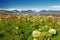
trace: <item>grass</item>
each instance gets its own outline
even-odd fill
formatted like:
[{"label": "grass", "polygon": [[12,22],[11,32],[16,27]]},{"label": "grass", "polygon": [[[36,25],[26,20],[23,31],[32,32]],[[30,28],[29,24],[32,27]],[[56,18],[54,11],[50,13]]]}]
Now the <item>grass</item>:
[{"label": "grass", "polygon": [[[13,15],[15,14],[11,15],[10,14],[8,15],[0,16],[0,40],[33,40],[32,33],[35,29],[36,30],[43,29],[39,31],[44,32],[45,32],[50,29],[52,28],[56,29],[57,33],[57,34],[51,37],[51,40],[59,40],[60,38],[60,25],[59,21],[60,23],[60,18],[53,18],[53,16],[48,16],[44,17],[46,16],[36,15],[34,16],[26,14],[27,15]],[[2,14],[0,14],[0,15],[4,15]],[[6,17],[7,17],[7,18],[6,19]]]}]

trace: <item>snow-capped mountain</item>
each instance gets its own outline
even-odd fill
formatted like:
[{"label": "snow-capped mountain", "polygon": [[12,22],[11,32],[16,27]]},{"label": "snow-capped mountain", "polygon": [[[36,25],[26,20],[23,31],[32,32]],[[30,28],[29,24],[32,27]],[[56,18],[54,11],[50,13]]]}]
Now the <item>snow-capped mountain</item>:
[{"label": "snow-capped mountain", "polygon": [[8,9],[10,10],[6,9],[0,9],[0,13],[9,14],[20,14],[18,13],[25,14],[33,14],[31,15],[40,14],[60,14],[60,10],[41,10],[37,12],[35,11],[37,10],[21,10],[13,9],[15,10]]}]

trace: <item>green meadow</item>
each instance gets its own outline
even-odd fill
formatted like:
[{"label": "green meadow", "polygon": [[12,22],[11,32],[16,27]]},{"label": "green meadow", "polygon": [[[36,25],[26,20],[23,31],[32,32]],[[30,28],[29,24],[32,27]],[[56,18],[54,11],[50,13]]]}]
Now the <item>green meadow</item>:
[{"label": "green meadow", "polygon": [[[43,16],[38,14],[38,15],[32,16],[33,15],[25,14],[25,15],[14,15],[14,14],[11,15],[9,14],[7,15],[0,14],[0,40],[60,40],[60,18],[57,17],[56,19],[54,16],[50,15],[49,16]],[[49,31],[50,29],[54,29],[51,32]],[[55,29],[55,32],[54,32]],[[35,30],[36,30],[36,31]],[[34,32],[35,31],[35,32]]]}]

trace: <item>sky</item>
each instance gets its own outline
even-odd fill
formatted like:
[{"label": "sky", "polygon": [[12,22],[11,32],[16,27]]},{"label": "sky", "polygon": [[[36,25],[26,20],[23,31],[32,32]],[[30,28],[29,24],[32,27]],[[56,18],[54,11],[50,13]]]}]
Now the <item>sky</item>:
[{"label": "sky", "polygon": [[1,8],[4,9],[26,9],[39,10],[46,10],[44,9],[49,10],[60,10],[60,0],[0,0],[0,10]]}]

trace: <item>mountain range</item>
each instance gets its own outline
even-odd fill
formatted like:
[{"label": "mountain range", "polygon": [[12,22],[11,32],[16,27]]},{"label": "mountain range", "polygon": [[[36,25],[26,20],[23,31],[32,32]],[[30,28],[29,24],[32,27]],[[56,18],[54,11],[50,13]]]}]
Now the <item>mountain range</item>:
[{"label": "mountain range", "polygon": [[13,11],[7,10],[0,10],[0,14],[33,14],[31,15],[40,14],[60,14],[60,10],[41,10],[37,12],[38,11],[32,10],[20,10],[22,11],[16,10],[11,10]]}]

